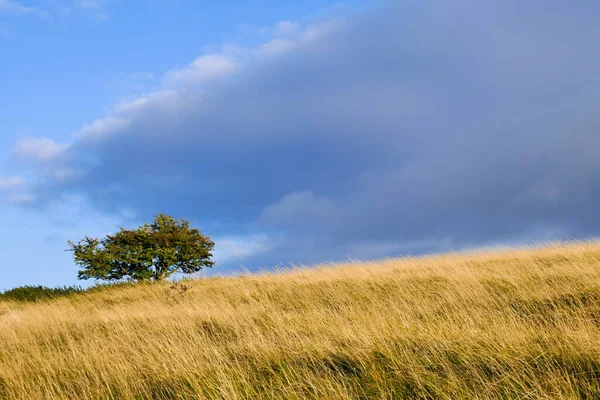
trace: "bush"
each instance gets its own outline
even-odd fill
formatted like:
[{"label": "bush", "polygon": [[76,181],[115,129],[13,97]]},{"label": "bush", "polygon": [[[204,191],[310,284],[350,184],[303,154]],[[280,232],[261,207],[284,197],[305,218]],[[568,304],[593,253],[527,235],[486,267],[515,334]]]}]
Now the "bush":
[{"label": "bush", "polygon": [[20,286],[0,293],[0,300],[8,300],[28,302],[44,301],[67,296],[77,293],[84,292],[84,288],[77,286],[68,286],[53,288],[42,286]]}]

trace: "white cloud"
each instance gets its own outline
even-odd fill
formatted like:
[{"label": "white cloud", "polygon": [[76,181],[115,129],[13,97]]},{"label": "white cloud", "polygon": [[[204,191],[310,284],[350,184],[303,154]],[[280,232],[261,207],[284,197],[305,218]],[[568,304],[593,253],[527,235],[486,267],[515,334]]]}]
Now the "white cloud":
[{"label": "white cloud", "polygon": [[90,10],[95,13],[96,18],[99,20],[106,20],[110,17],[105,8],[106,4],[113,0],[77,0],[77,4],[80,8]]},{"label": "white cloud", "polygon": [[287,21],[280,21],[275,28],[275,35],[280,37],[282,36],[286,37],[291,36],[295,36],[301,31],[301,27],[298,23]]},{"label": "white cloud", "polygon": [[266,56],[278,56],[299,46],[315,40],[327,33],[342,26],[343,19],[339,18],[320,22],[302,28],[298,23],[287,21],[280,21],[273,27],[267,30],[271,32],[271,39],[255,48],[245,49],[235,45],[225,44],[220,52],[200,56],[185,67],[172,70],[165,75],[164,82],[168,85],[192,85],[212,82],[220,78],[228,76],[242,69],[245,64],[250,64],[257,61]]},{"label": "white cloud", "polygon": [[130,120],[126,118],[115,116],[109,116],[104,118],[98,119],[89,124],[85,125],[81,130],[75,133],[75,138],[83,138],[92,139],[102,138],[109,134],[113,134],[125,128],[130,122]]},{"label": "white cloud", "polygon": [[[202,55],[183,68],[174,69],[166,73],[163,78],[163,83],[168,86],[180,86],[184,87],[196,84],[208,83],[233,74],[240,71],[247,64],[282,54],[298,46],[314,40],[332,30],[341,27],[341,19],[335,19],[308,26],[301,28],[299,24],[288,21],[281,21],[271,30],[275,38],[255,48],[249,49],[230,44],[224,44],[219,53]],[[76,140],[93,140],[106,138],[126,129],[137,112],[147,112],[150,107],[175,108],[180,106],[182,95],[180,91],[165,88],[119,103],[104,117],[85,125],[73,135]],[[149,78],[154,78],[154,74],[149,74]],[[92,1],[88,6],[97,3]]]},{"label": "white cloud", "polygon": [[270,55],[279,55],[283,53],[292,49],[294,44],[293,40],[278,38],[270,41],[262,45],[259,49],[260,52]]},{"label": "white cloud", "polygon": [[48,177],[56,181],[60,182],[64,182],[76,179],[84,176],[84,171],[81,169],[69,167],[64,167],[60,166],[55,168],[46,168],[40,175]]},{"label": "white cloud", "polygon": [[34,195],[25,193],[26,194],[16,194],[10,195],[6,197],[6,201],[11,204],[20,205],[30,204],[34,202],[35,201],[35,197]]},{"label": "white cloud", "polygon": [[175,96],[177,92],[170,90],[160,90],[149,94],[143,95],[127,101],[124,101],[116,105],[106,117],[98,119],[90,123],[85,125],[73,135],[75,140],[81,140],[92,141],[101,140],[117,134],[127,128],[135,117],[137,113],[146,111],[152,106],[166,106]]},{"label": "white cloud", "polygon": [[20,177],[0,177],[0,191],[12,190],[22,188],[25,184],[26,182],[24,178]]},{"label": "white cloud", "polygon": [[12,13],[19,14],[25,14],[38,12],[35,8],[29,7],[24,6],[16,2],[7,0],[0,0],[0,12]]},{"label": "white cloud", "polygon": [[[36,171],[36,177],[43,178],[56,182],[66,182],[83,176],[83,171],[81,168],[69,165],[71,155],[69,152],[70,144],[63,143],[59,143],[49,138],[43,137],[39,138],[29,137],[25,137],[19,141],[13,148],[11,152],[12,157],[21,165],[29,166]],[[27,195],[25,198],[22,193],[18,193],[11,202],[18,203],[27,203],[35,201],[35,197]],[[27,182],[22,181],[21,185],[26,186]]]},{"label": "white cloud", "polygon": [[[112,0],[46,0],[45,5],[48,12],[55,16],[68,17],[70,18],[82,15],[90,15],[94,17],[99,21],[104,21],[110,18],[107,9],[108,3],[119,2]],[[46,10],[41,12],[46,15]]]},{"label": "white cloud", "polygon": [[32,137],[27,137],[22,139],[16,144],[12,150],[12,155],[20,160],[40,164],[47,163],[51,163],[56,161],[66,154],[69,144],[60,144],[49,138],[43,137],[38,138]]},{"label": "white cloud", "polygon": [[286,21],[279,22],[274,30],[273,38],[260,46],[254,51],[260,57],[280,56],[300,46],[305,45],[316,40],[330,32],[342,28],[344,21],[343,17],[313,24],[302,28],[297,24]]},{"label": "white cloud", "polygon": [[[160,90],[144,95],[140,96],[128,101],[124,101],[115,106],[111,114],[114,115],[119,115],[129,113],[134,113],[142,110],[153,102],[165,102],[177,92],[170,90]],[[114,127],[113,126],[113,130],[120,129],[119,125],[118,125]]]},{"label": "white cloud", "polygon": [[78,3],[82,8],[89,8],[96,9],[101,8],[107,3],[112,0],[79,0]]},{"label": "white cloud", "polygon": [[185,67],[180,69],[176,69],[166,74],[165,79],[165,83],[170,85],[181,84],[193,84],[204,83],[230,74],[236,70],[237,65],[232,59],[222,54],[208,54],[196,58],[192,63]]},{"label": "white cloud", "polygon": [[[205,83],[216,83],[221,79],[241,71],[250,64],[260,62],[283,54],[299,46],[315,40],[327,33],[342,26],[342,19],[336,19],[322,22],[302,28],[299,24],[288,21],[281,21],[271,29],[274,38],[255,48],[244,48],[231,44],[224,44],[219,52],[200,56],[185,67],[174,69],[166,73],[162,80],[167,87],[174,86],[186,87]],[[117,104],[106,117],[98,119],[87,125],[74,134],[74,138],[80,140],[93,140],[106,138],[126,129],[138,112],[147,112],[150,107],[156,107],[164,109],[170,108],[174,109],[181,106],[182,95],[181,91],[166,88]]]},{"label": "white cloud", "polygon": [[251,235],[249,236],[231,236],[215,238],[215,246],[214,255],[217,263],[226,263],[234,261],[242,260],[251,256],[255,256],[259,254],[267,251],[274,246],[275,242],[272,238],[266,235]]},{"label": "white cloud", "polygon": [[7,202],[11,204],[22,205],[28,204],[34,202],[34,195],[27,192],[27,181],[22,177],[15,176],[11,177],[0,177],[0,200]]}]

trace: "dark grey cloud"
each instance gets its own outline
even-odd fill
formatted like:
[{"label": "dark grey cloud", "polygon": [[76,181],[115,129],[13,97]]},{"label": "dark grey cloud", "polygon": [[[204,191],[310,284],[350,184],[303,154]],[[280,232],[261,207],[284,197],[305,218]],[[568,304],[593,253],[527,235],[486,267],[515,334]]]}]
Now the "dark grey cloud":
[{"label": "dark grey cloud", "polygon": [[[559,1],[501,2],[463,0],[455,2],[413,1],[394,3],[342,20],[320,24],[295,33],[294,39],[278,38],[261,49],[248,49],[240,56],[208,57],[197,63],[203,71],[178,71],[168,76],[203,77],[210,71],[211,82],[160,92],[116,109],[111,115],[82,130],[69,147],[52,147],[63,155],[45,165],[72,173],[59,179],[51,173],[40,174],[40,159],[33,164],[39,180],[32,188],[39,204],[46,205],[70,195],[82,195],[100,211],[110,213],[126,207],[145,217],[160,211],[195,219],[214,235],[267,234],[277,238],[276,244],[257,255],[245,250],[237,261],[249,267],[291,262],[312,262],[350,257],[364,258],[502,243],[600,234],[600,87],[599,4],[588,1],[567,4]],[[228,67],[221,75],[213,59]]]}]

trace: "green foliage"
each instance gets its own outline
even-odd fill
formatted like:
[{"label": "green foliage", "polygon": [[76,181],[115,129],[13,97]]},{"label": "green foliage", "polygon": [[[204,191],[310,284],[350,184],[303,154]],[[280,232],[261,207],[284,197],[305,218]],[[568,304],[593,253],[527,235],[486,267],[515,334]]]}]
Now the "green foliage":
[{"label": "green foliage", "polygon": [[177,272],[188,274],[200,271],[204,267],[211,267],[215,264],[211,260],[214,243],[197,229],[190,227],[190,222],[183,220],[176,220],[170,216],[159,214],[154,219],[153,223],[143,225],[134,230],[128,230],[121,228],[115,235],[109,235],[101,239],[86,237],[78,243],[69,241],[70,249],[73,253],[75,262],[82,268],[78,273],[78,279],[96,279],[112,281],[117,281],[125,279],[139,281],[153,280],[160,281]]},{"label": "green foliage", "polygon": [[69,296],[76,293],[80,293],[86,290],[78,286],[50,288],[42,286],[20,286],[0,293],[0,300],[8,300],[28,302],[44,301],[62,297]]}]

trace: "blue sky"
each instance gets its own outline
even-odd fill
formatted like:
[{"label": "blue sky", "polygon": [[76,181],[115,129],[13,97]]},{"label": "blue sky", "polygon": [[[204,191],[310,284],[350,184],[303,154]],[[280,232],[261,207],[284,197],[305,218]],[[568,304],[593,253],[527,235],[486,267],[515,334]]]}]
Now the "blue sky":
[{"label": "blue sky", "polygon": [[25,284],[62,285],[76,283],[76,267],[65,250],[67,240],[110,233],[119,225],[135,227],[161,211],[194,221],[217,242],[215,273],[353,258],[363,259],[504,244],[524,244],[551,239],[586,238],[599,234],[600,113],[600,52],[595,44],[599,35],[600,5],[588,0],[569,5],[561,1],[501,2],[467,0],[387,1],[222,2],[97,0],[0,0],[0,248],[3,289]]}]

